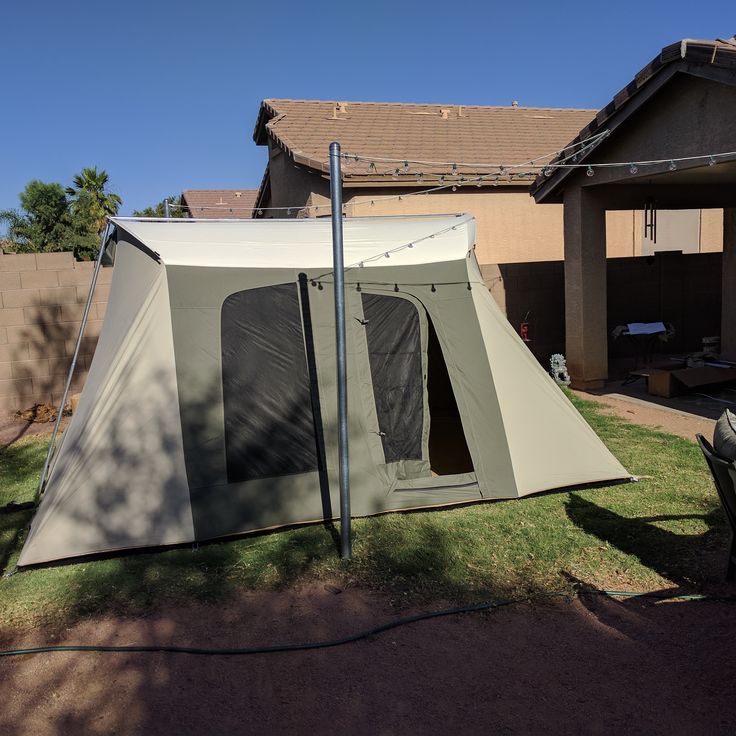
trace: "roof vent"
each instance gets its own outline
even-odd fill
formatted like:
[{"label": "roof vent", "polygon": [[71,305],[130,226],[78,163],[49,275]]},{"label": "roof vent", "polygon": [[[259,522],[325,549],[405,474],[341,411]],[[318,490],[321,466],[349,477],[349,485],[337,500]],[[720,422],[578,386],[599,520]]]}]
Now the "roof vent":
[{"label": "roof vent", "polygon": [[335,102],[333,105],[333,112],[332,119],[341,119],[337,116],[347,114],[348,109],[348,104],[345,102]]}]

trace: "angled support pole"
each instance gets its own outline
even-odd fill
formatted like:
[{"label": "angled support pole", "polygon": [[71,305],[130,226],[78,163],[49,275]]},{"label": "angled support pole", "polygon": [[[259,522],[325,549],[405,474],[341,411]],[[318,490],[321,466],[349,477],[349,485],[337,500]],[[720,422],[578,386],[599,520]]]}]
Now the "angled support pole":
[{"label": "angled support pole", "polygon": [[112,225],[108,222],[101,236],[100,248],[97,256],[88,294],[72,358],[57,413],[55,423],[36,494],[37,502],[43,494],[50,470],[51,463],[55,454],[56,445],[64,409],[66,404],[78,358],[79,353],[91,306],[93,296],[107,243],[112,233]]},{"label": "angled support pole", "polygon": [[339,480],[340,500],[340,550],[342,559],[350,559],[352,555],[351,522],[349,477],[348,441],[347,390],[347,367],[346,344],[344,265],[343,242],[342,194],[340,143],[332,142],[329,147],[331,204],[335,312],[337,371]]}]

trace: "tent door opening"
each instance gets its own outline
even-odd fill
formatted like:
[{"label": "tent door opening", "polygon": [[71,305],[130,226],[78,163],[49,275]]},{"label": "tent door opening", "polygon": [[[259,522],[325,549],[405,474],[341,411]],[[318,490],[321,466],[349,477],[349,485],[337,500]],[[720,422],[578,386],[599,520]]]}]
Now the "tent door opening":
[{"label": "tent door opening", "polygon": [[463,428],[460,414],[439,340],[431,319],[427,314],[428,332],[427,365],[427,385],[430,420],[429,445],[429,459],[432,476],[454,475],[473,472],[474,468]]}]

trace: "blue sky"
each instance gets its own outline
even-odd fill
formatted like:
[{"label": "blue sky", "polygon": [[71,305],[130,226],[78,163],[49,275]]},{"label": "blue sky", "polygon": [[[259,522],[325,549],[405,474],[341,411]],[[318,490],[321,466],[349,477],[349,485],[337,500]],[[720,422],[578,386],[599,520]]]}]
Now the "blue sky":
[{"label": "blue sky", "polygon": [[443,3],[370,0],[363,2],[247,2],[130,0],[115,4],[84,1],[8,0],[3,5],[0,49],[3,101],[0,117],[0,209],[17,206],[17,195],[31,178],[67,183],[83,166],[96,165],[109,171],[112,188],[124,198],[123,214],[189,188],[257,187],[263,172],[266,153],[250,138],[261,98],[271,97],[505,105],[515,99],[529,106],[600,107],[665,45],[681,38],[727,37],[736,32],[733,3],[667,1],[599,3],[554,0],[498,3],[493,0]]}]

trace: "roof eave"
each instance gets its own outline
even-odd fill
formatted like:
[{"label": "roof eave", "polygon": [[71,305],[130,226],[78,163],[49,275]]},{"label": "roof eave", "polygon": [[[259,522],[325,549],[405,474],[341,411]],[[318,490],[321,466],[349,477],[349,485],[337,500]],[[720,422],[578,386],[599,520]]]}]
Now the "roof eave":
[{"label": "roof eave", "polygon": [[[711,49],[712,55],[711,64],[715,59],[716,53],[721,47],[712,42],[684,39],[663,48],[658,55],[637,73],[632,81],[616,94],[610,102],[596,114],[595,118],[568,144],[567,148],[601,131],[604,126],[611,132],[638,110],[645,102],[677,73],[686,71],[694,66],[703,64],[703,50]],[[563,183],[572,175],[576,173],[576,169],[556,169],[549,178],[540,174],[531,186],[530,193],[537,203],[558,203],[562,201]],[[583,163],[595,149],[595,146],[578,159],[576,163]],[[699,76],[708,76],[701,71]],[[736,69],[736,59],[733,64]]]}]

